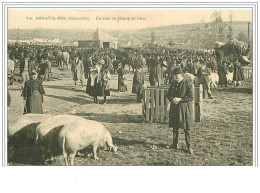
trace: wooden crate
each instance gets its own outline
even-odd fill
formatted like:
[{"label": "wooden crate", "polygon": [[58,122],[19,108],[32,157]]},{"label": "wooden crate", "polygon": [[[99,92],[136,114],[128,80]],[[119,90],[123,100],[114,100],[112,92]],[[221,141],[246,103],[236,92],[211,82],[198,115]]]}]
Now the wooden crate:
[{"label": "wooden crate", "polygon": [[[164,123],[168,123],[169,121],[169,108],[168,110],[169,101],[166,97],[169,87],[170,86],[162,86],[158,87],[150,87],[144,88],[143,92],[142,113],[142,118],[144,122]],[[201,121],[202,113],[201,111],[202,107],[202,94],[203,90],[202,85],[193,87],[194,91],[194,96],[193,105],[194,103],[193,111],[195,119],[197,122]]]},{"label": "wooden crate", "polygon": [[148,122],[167,123],[169,118],[169,112],[167,111],[167,107],[169,103],[169,101],[166,97],[167,91],[168,93],[169,86],[163,86],[161,87],[149,87],[144,89],[143,94],[142,113],[142,115],[143,121]]}]

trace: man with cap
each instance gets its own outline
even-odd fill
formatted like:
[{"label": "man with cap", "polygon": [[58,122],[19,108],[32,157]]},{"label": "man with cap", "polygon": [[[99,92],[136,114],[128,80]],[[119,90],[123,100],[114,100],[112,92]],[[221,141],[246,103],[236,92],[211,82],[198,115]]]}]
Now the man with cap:
[{"label": "man with cap", "polygon": [[204,61],[201,62],[201,66],[198,70],[197,73],[198,83],[203,85],[203,98],[205,98],[205,94],[206,90],[209,98],[209,99],[213,99],[210,87],[210,77],[209,77],[211,73],[211,69],[206,66]]},{"label": "man with cap", "polygon": [[182,69],[180,67],[176,67],[173,72],[174,80],[171,85],[168,91],[167,95],[167,99],[171,102],[170,106],[169,119],[169,127],[174,129],[173,130],[173,142],[171,146],[173,149],[177,149],[178,142],[178,138],[179,130],[180,128],[184,130],[185,136],[186,145],[189,153],[193,155],[193,151],[191,147],[190,140],[190,131],[193,120],[193,95],[194,97],[193,91],[192,82],[183,79],[182,73]]},{"label": "man with cap", "polygon": [[136,70],[134,74],[133,82],[132,93],[136,93],[137,95],[137,102],[140,103],[142,102],[142,94],[144,83],[144,76],[141,69],[142,69],[142,66],[136,66]]}]

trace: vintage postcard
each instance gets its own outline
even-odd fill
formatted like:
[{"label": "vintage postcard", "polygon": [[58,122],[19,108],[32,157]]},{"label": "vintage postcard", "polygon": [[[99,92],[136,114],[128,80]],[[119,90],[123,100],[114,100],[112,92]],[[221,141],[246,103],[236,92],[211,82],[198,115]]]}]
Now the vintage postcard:
[{"label": "vintage postcard", "polygon": [[4,77],[6,120],[3,138],[4,142],[4,166],[62,166],[66,165],[85,166],[251,166],[256,165],[255,129],[253,125],[253,108],[256,60],[255,55],[255,7],[250,4],[215,5],[201,6],[197,5],[163,4],[157,6],[117,5],[112,8],[105,5],[83,4],[65,4],[55,5],[47,4],[25,5],[6,4],[3,11],[5,20],[4,67],[6,71]]}]

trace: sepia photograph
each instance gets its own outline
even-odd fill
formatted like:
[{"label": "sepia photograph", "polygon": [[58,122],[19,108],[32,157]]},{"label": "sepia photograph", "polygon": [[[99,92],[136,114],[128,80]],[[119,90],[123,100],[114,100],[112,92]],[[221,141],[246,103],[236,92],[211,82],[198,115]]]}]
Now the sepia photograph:
[{"label": "sepia photograph", "polygon": [[191,6],[137,7],[97,8],[86,5],[65,6],[61,4],[57,6],[32,6],[26,5],[20,6],[11,5],[5,9],[6,33],[4,52],[6,56],[4,65],[6,70],[3,82],[6,96],[6,119],[5,128],[6,166],[189,166],[254,166],[254,126],[253,102],[255,67],[254,9],[250,5],[238,6]]}]

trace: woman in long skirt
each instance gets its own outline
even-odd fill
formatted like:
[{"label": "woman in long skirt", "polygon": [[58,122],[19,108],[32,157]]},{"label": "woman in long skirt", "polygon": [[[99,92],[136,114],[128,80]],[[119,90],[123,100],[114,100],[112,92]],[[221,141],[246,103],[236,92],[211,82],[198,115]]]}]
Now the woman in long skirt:
[{"label": "woman in long skirt", "polygon": [[43,94],[45,94],[45,92],[41,81],[37,79],[37,75],[36,71],[32,71],[32,75],[30,79],[31,80],[26,81],[25,84],[22,95],[24,97],[25,103],[24,114],[28,113],[43,114],[42,101],[43,103]]},{"label": "woman in long skirt", "polygon": [[239,86],[241,85],[243,80],[244,80],[244,73],[242,65],[238,62],[238,61],[237,59],[234,65],[234,72],[233,77],[234,85],[238,87]]},{"label": "woman in long skirt", "polygon": [[225,85],[226,88],[227,86],[227,79],[226,74],[227,76],[227,70],[226,63],[224,62],[220,64],[218,68],[219,82],[218,84],[222,86]]}]

